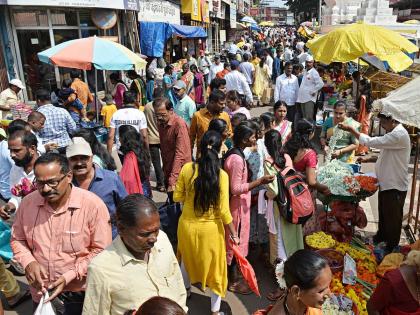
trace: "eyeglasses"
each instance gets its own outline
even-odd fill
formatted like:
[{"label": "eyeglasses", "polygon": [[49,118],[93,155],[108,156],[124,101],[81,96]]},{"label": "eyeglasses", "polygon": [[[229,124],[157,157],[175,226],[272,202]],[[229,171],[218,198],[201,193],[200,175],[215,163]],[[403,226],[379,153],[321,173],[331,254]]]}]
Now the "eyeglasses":
[{"label": "eyeglasses", "polygon": [[57,188],[58,186],[61,182],[68,174],[64,174],[60,179],[54,179],[46,181],[40,181],[37,179],[34,180],[33,183],[37,189],[41,189],[46,185],[53,189]]}]

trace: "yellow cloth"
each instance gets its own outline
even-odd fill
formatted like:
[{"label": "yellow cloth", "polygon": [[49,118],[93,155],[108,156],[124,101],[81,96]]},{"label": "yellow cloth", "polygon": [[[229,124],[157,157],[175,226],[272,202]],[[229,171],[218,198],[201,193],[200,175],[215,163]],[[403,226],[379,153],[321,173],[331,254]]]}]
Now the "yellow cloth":
[{"label": "yellow cloth", "polygon": [[[198,147],[202,137],[207,130],[208,130],[209,124],[212,119],[219,118],[225,120],[227,123],[228,137],[232,137],[232,128],[230,118],[227,112],[224,111],[217,115],[213,115],[205,108],[203,108],[198,111],[194,113],[191,122],[190,130],[191,148],[194,148],[194,144],[197,143],[197,147]],[[198,150],[197,153],[198,156]]]},{"label": "yellow cloth", "polygon": [[113,241],[111,245],[94,258],[88,267],[87,286],[83,310],[83,315],[123,315],[128,310],[137,309],[146,301],[152,297],[159,296],[171,299],[177,303],[187,312],[186,299],[186,292],[178,262],[173,252],[172,246],[164,232],[160,230],[155,245],[149,252],[148,261],[136,259],[127,249],[119,236]]},{"label": "yellow cloth", "polygon": [[259,99],[262,97],[264,90],[268,88],[271,81],[270,82],[269,72],[269,68],[267,64],[264,64],[262,68],[258,65],[255,66],[255,79],[253,87],[253,91],[255,95],[257,95]]},{"label": "yellow cloth", "polygon": [[254,66],[258,66],[259,62],[260,62],[260,58],[256,57],[257,58],[252,59],[251,62]]},{"label": "yellow cloth", "polygon": [[4,294],[6,298],[10,298],[17,295],[20,292],[20,288],[16,280],[13,275],[10,271],[6,270],[4,262],[0,257],[0,291]]},{"label": "yellow cloth", "polygon": [[401,71],[405,69],[412,64],[412,60],[404,54],[405,52],[412,53],[416,52],[420,49],[408,40],[396,32],[379,26],[371,25],[360,23],[350,24],[350,25],[335,29],[327,34],[314,39],[307,42],[307,46],[313,54],[315,60],[328,65],[332,62],[348,62],[361,57],[366,54],[371,54],[383,61],[387,61],[392,69],[396,72]]},{"label": "yellow cloth", "polygon": [[108,128],[110,127],[110,124],[112,116],[117,110],[117,108],[115,104],[112,104],[110,105],[107,104],[103,106],[101,110],[101,116],[104,116],[103,121],[104,119],[104,126]]},{"label": "yellow cloth", "polygon": [[196,215],[194,207],[194,181],[198,174],[198,166],[193,167],[194,164],[191,162],[184,165],[179,175],[174,194],[174,200],[183,203],[183,210],[179,221],[178,230],[178,257],[184,264],[190,279],[191,283],[201,283],[203,290],[208,287],[215,293],[223,297],[225,296],[227,288],[227,271],[226,252],[224,224],[228,224],[232,222],[232,218],[229,206],[229,179],[227,173],[221,169],[220,174],[220,202],[219,210],[215,211],[211,208],[208,213],[201,215]]}]

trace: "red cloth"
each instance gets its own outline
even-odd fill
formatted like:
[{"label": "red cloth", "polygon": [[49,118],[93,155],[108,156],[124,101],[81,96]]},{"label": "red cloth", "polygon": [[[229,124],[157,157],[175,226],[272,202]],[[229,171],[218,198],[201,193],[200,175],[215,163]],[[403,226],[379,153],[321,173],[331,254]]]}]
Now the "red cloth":
[{"label": "red cloth", "polygon": [[316,168],[317,166],[317,155],[315,151],[313,149],[309,149],[302,158],[298,161],[294,163],[294,167],[296,171],[300,172],[305,174],[306,170],[306,168]]},{"label": "red cloth", "polygon": [[384,277],[379,284],[371,297],[370,302],[375,309],[379,311],[381,315],[420,315],[420,308],[418,303],[414,298],[408,288],[399,269],[395,269],[386,273]]},{"label": "red cloth", "polygon": [[121,179],[125,187],[128,194],[138,193],[143,194],[142,184],[140,177],[140,171],[139,171],[137,158],[134,152],[129,152],[124,158],[123,165],[120,174]]}]

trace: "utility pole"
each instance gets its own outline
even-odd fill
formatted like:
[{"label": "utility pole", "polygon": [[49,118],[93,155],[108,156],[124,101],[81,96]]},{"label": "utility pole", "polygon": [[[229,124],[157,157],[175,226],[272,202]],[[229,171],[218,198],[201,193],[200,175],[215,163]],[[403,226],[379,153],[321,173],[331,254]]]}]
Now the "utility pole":
[{"label": "utility pole", "polygon": [[321,21],[322,15],[321,17],[322,13],[322,0],[319,0],[318,15],[318,25],[321,26],[321,23],[322,19]]}]

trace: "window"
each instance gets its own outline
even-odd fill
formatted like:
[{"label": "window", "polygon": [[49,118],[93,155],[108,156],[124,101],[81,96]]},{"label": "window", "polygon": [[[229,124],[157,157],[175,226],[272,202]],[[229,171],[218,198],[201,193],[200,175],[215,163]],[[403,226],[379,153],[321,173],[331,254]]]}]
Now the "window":
[{"label": "window", "polygon": [[48,21],[47,10],[33,9],[18,9],[13,11],[13,20],[16,27],[32,27],[41,26],[48,27]]},{"label": "window", "polygon": [[53,26],[76,26],[77,28],[77,12],[73,10],[51,10],[51,23]]}]

